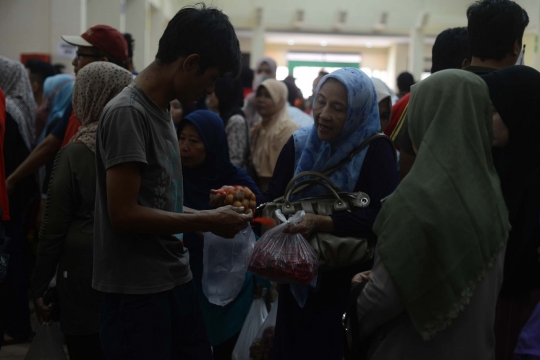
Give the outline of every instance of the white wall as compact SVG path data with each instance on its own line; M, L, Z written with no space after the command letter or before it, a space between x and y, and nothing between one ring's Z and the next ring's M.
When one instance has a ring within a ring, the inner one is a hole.
M72 72L73 68L71 64L74 55L63 57L58 50L59 44L64 44L61 35L80 35L89 27L99 24L103 24L111 26L122 32L130 32L135 40L134 62L136 69L141 70L153 60L157 51L158 43L168 21L175 13L177 9L171 4L171 0L0 0L0 32L2 39L0 43L0 55L19 60L21 53L40 53L49 54L53 63L63 63L66 67L66 72ZM121 4L125 1L125 17L121 12Z
M17 60L21 59L19 54L33 52L46 53L50 53L50 33L49 29L51 8L49 1L15 0L1 0L0 5L0 32L2 39L0 42L0 55Z

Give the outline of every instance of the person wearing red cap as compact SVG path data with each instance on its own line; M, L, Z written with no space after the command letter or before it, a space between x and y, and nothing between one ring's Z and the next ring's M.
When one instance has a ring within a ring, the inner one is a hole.
M95 61L108 61L120 66L126 68L126 62L128 58L128 45L123 35L115 29L106 25L97 25L92 27L80 36L73 36L65 35L61 37L67 43L78 47L77 54L72 63L74 67L75 75L83 67L88 64Z

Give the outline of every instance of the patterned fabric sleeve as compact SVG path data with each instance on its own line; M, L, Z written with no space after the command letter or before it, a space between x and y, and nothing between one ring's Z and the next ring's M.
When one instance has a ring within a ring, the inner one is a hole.
M229 149L230 160L232 164L241 168L245 168L246 151L248 144L248 134L245 119L240 115L233 115L229 120L226 127L226 132L228 141Z

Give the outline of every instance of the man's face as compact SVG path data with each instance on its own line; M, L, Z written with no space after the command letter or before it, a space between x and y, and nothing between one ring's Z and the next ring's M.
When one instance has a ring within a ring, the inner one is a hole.
M174 88L175 96L182 104L187 105L197 102L201 97L212 94L214 90L216 80L222 75L218 67L208 67L204 72L197 71L185 72L183 74L179 74L175 77Z
M88 64L97 61L107 61L107 58L102 55L99 50L93 47L89 47L77 46L77 54L72 63L74 70L76 76L78 71Z

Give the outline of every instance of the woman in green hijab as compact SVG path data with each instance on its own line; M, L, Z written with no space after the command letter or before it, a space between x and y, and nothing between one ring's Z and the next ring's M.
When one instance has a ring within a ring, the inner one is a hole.
M495 308L502 280L504 254L509 228L507 212L491 153L492 137L492 108L487 87L483 80L474 74L459 70L440 71L413 87L409 109L409 131L418 157L411 171L394 193L386 200L374 226L378 241L375 264L364 289L356 300L359 334L355 341L368 341L368 359L475 359L494 359L495 339L494 328ZM364 275L355 277L359 283L368 276Z

